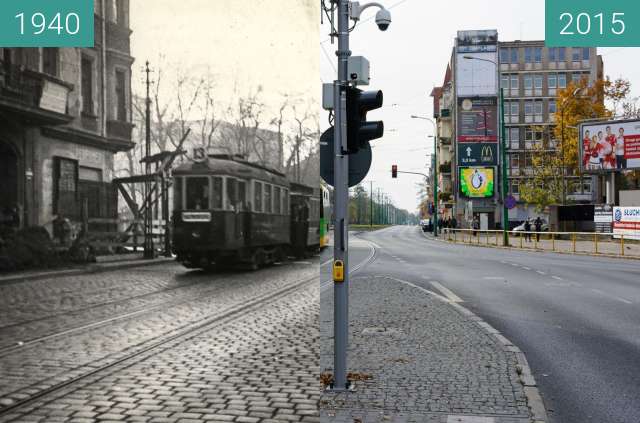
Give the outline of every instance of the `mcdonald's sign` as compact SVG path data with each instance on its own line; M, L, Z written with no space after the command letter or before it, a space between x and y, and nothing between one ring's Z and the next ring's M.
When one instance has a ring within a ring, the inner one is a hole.
M498 150L497 143L462 143L458 142L458 166L496 166L498 162Z

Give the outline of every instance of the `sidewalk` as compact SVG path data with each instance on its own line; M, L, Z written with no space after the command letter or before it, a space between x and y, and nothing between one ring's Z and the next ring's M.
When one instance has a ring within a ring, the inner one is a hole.
M34 271L25 271L2 274L0 274L0 286L30 280L35 280L71 276L130 268L152 265L170 262L174 262L175 258L158 257L154 259L140 259L130 260L110 261L99 263L92 263L68 268L56 269L46 269Z
M350 339L348 363L349 371L357 375L354 392L342 393L323 392L320 403L322 422L350 423L391 422L450 423L521 423L544 420L544 410L524 355L496 331L467 310L415 286L392 277L353 277L350 288ZM323 372L332 372L333 354L333 295L321 296L321 368ZM534 408L537 420L533 420L529 406Z

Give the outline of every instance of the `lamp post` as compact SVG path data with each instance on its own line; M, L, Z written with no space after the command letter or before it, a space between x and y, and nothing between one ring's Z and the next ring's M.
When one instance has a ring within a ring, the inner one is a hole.
M506 141L505 130L504 107L504 89L500 88L499 94L500 108L499 114L500 120L500 134L501 166L502 170L501 175L501 190L500 194L502 205L502 217L503 239L503 246L509 246L508 229L508 209L506 203L508 177L507 176ZM465 55L462 58L469 60L485 61L494 64L496 69L496 75L499 69L498 63L492 60Z
M433 232L434 238L438 236L438 172L438 158L437 153L438 137L437 126L434 120L430 118L416 115L411 115L411 118L416 119L420 119L428 121L433 125L434 136L434 166L433 170L434 180L433 184L434 206L434 219Z

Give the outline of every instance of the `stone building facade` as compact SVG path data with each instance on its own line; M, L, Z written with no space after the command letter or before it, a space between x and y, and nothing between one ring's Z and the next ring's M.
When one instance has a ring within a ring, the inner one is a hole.
M90 217L115 217L116 192L112 185L114 153L132 148L131 97L131 68L134 60L130 53L129 0L95 0L95 44L93 48L0 48L0 219L2 223L21 227L39 225L51 230L51 222L59 215L77 221L81 218L83 205L88 208L87 213Z

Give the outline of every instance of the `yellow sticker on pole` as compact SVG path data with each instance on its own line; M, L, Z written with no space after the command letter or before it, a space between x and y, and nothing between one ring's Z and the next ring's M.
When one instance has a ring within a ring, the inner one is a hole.
M336 260L333 264L333 278L334 282L344 282L344 262L340 260Z

